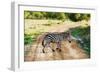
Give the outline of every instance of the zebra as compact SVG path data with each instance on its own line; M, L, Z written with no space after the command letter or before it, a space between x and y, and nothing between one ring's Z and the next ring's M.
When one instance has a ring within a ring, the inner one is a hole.
M61 41L67 41L68 40L70 44L71 42L71 34L68 30L68 32L57 32L49 33L45 35L42 41L42 45L43 47L42 52L45 53L44 48L46 47L50 47L50 43L56 43L57 44L57 48L55 49L59 49L60 52L61 50ZM55 51L55 50L51 48L54 53Z

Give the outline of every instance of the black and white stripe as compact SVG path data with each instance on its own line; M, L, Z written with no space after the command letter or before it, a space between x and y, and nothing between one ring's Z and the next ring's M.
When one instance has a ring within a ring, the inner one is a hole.
M57 45L57 49L60 49L61 47L61 41L62 41L66 40L64 41L68 40L70 43L71 41L71 36L70 32L63 32L59 33L55 32L53 33L49 33L46 35L45 36L42 42L43 50L43 54L44 52L44 48L46 47L50 47L50 43L56 43ZM53 48L52 51L54 51Z

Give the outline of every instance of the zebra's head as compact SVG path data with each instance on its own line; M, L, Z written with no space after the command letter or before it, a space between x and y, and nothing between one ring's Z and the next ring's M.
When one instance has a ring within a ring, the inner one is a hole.
M71 37L71 32L69 31L67 32L66 33L66 37L69 42L70 44L72 40Z

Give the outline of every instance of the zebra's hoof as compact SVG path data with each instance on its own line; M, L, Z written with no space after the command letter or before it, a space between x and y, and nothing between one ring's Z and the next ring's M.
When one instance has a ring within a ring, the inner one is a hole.
M61 49L59 49L59 52L61 52Z
M59 48L55 48L60 52L61 52L61 49Z
M45 53L44 49L42 52Z
M71 41L68 42L71 43Z
M55 48L58 50L60 48Z
M53 52L56 52L54 51L56 50L52 49Z

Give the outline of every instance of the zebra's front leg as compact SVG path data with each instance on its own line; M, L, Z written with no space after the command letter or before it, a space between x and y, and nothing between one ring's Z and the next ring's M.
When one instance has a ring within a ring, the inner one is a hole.
M57 48L55 48L61 52L61 42L57 42Z
M55 51L53 47L50 46L52 46L50 42L48 45L48 48L49 46L52 51L52 52L56 52Z

